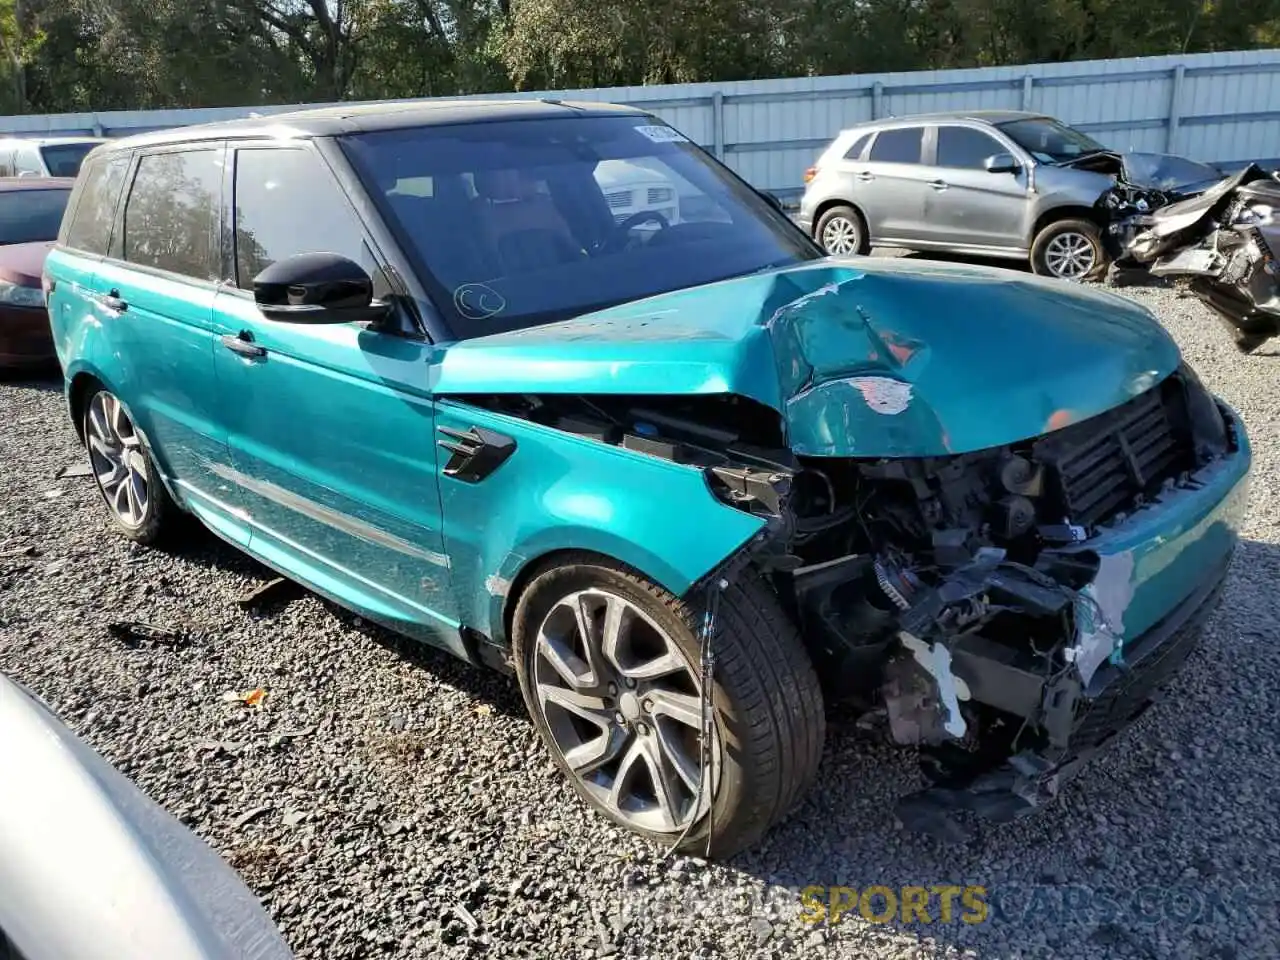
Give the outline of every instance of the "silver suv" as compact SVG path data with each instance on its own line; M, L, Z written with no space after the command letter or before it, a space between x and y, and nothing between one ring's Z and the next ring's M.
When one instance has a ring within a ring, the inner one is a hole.
M105 138L84 136L30 138L24 137L0 137L0 177L40 177L73 178L77 176L83 159L98 144L105 142Z
M1082 133L1048 116L1016 111L973 111L924 115L866 123L841 132L808 172L798 221L832 255L864 253L875 245L993 257L1029 259L1035 272L1075 281L1097 276L1106 265L1097 200L1117 183L1114 175L1075 166L1083 158L1112 152Z

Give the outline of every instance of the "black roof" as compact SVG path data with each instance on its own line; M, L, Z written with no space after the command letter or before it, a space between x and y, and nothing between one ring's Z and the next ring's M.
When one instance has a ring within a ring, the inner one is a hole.
M582 116L645 116L647 112L631 107L604 103L530 99L484 100L420 100L332 106L228 121L179 127L121 138L97 149L103 151L213 139L304 138L334 136L351 133L437 125Z

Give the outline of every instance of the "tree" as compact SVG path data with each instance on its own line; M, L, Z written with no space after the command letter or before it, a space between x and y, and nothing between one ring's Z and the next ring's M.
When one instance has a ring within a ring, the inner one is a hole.
M547 89L981 66L1273 46L1280 42L1280 0L0 0L0 107L12 113L258 104L447 95L521 89Z

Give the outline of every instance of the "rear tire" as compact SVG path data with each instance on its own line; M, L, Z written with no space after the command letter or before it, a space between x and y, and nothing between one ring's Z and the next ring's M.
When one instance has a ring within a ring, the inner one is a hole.
M1099 227L1090 221L1077 219L1065 219L1052 222L1044 227L1034 240L1030 258L1032 269L1036 274L1072 281L1084 281L1097 279L1105 272L1108 263Z
M870 249L869 236L865 221L860 213L852 207L844 204L834 206L825 211L818 220L814 235L816 240L828 254L835 256L866 255Z
M686 602L631 571L593 554L570 555L534 577L519 599L513 618L513 642L519 684L536 728L557 766L588 804L620 826L664 845L681 840L679 850L724 858L752 845L786 814L815 779L825 735L825 720L819 682L797 631L772 593L753 572L740 576L720 597L713 636L712 743L707 765L712 787L703 781L700 752L702 596ZM672 786L661 793L679 799L662 812L658 780ZM660 660L671 669L646 679ZM683 721L675 720L672 705L682 708ZM592 648L582 641L585 623Z
M91 470L114 527L126 538L147 546L159 544L169 532L179 512L169 495L146 445L120 401L109 390L99 388L90 394L84 407L83 434Z

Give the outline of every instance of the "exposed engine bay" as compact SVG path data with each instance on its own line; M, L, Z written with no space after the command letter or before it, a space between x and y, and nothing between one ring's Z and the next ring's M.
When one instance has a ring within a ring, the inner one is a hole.
M767 577L799 626L829 699L850 702L896 743L917 746L932 788L904 800L898 816L921 830L951 835L956 828L946 811L964 807L1001 820L1028 812L1056 790L1056 771L1091 754L1151 701L1148 685L1127 683L1119 696L1102 679L1125 655L1094 592L1101 562L1090 542L1146 505L1198 486L1195 473L1233 447L1232 429L1193 372L1186 366L1118 408L1017 444L946 457L874 460L796 457L787 449L776 412L741 397L485 396L458 399L609 444L701 468L718 499L767 521L755 540L705 579L731 577L749 563ZM1165 676L1186 655L1161 655Z

